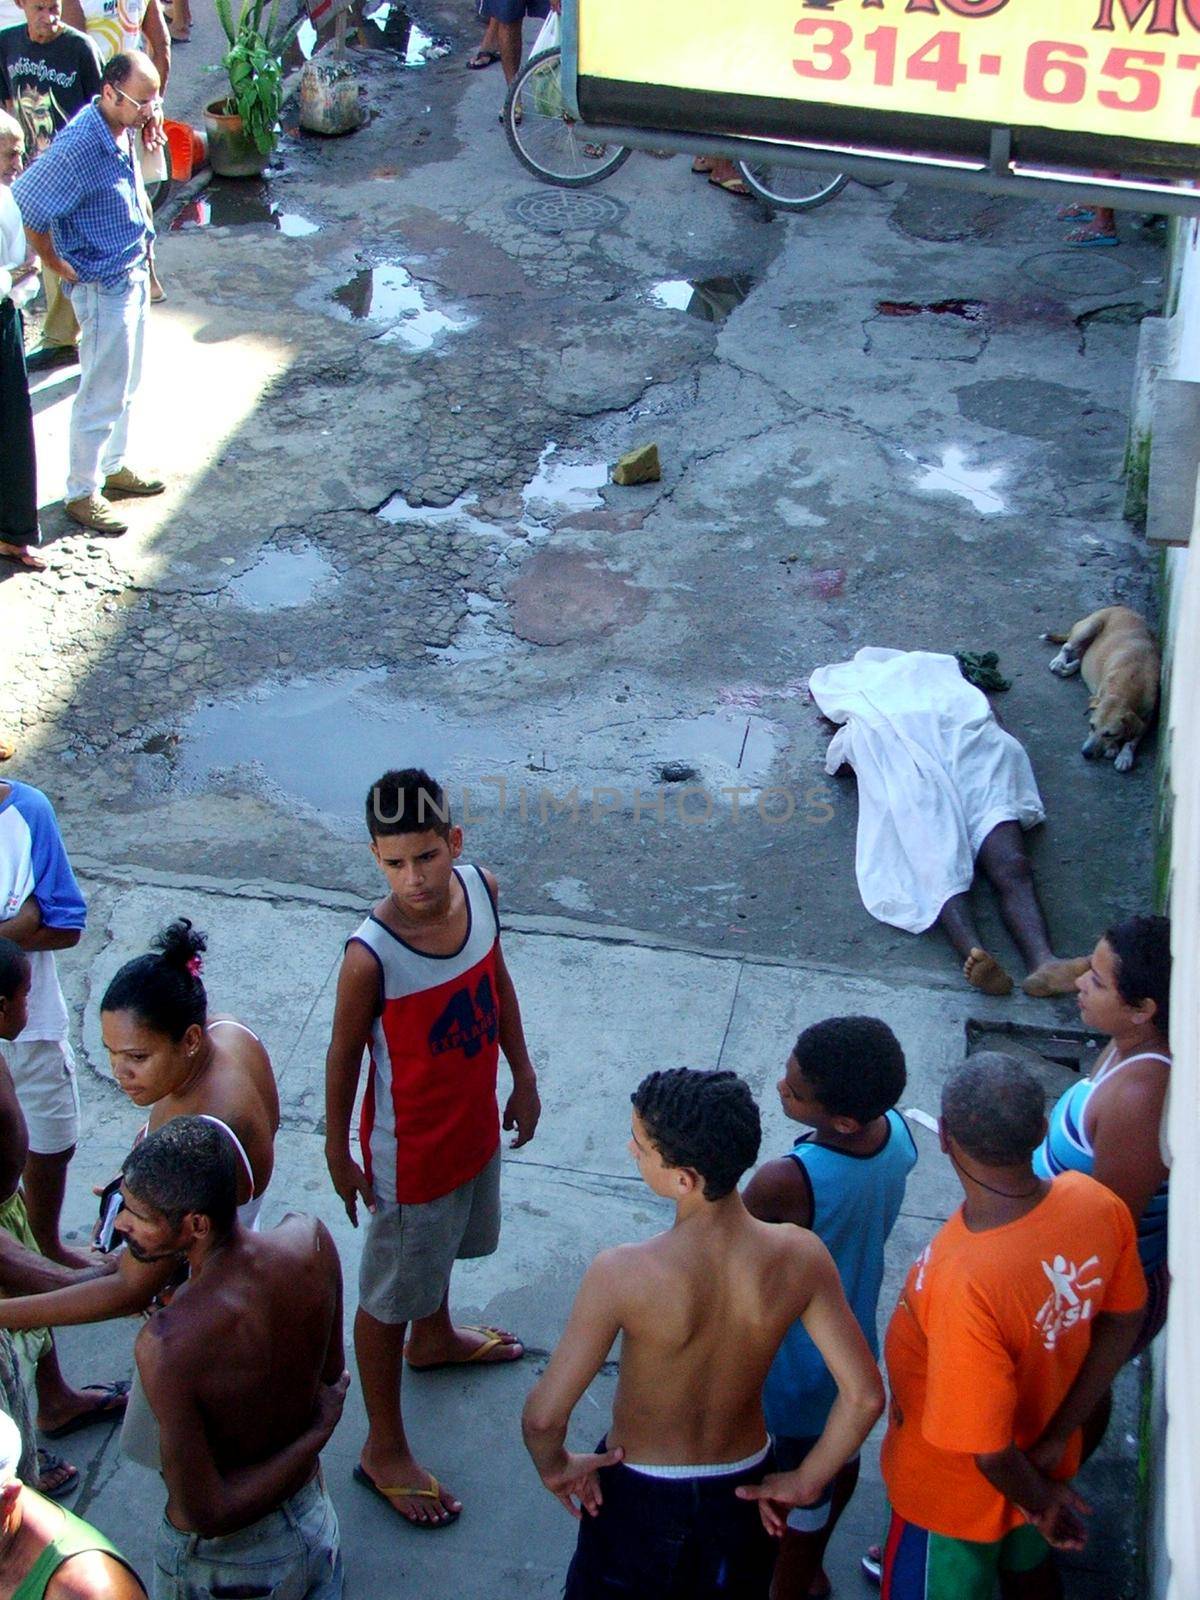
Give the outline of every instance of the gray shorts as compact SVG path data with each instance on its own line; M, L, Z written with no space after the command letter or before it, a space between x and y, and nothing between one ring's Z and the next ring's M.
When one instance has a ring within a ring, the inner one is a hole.
M498 1246L500 1227L500 1181L501 1153L499 1149L484 1169L475 1177L441 1198L420 1204L397 1204L378 1201L375 1213L369 1217L360 1265L359 1305L379 1322L398 1324L429 1316L438 1309L446 1293L454 1260L492 1255Z

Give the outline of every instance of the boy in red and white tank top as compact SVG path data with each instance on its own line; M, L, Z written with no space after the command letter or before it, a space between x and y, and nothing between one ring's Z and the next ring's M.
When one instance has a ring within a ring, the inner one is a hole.
M502 1126L516 1131L514 1149L533 1138L540 1112L536 1078L525 1043L517 997L500 948L496 881L485 869L458 862L463 842L440 786L420 768L387 772L369 791L366 810L371 850L390 888L345 946L326 1067L326 1157L333 1183L355 1227L359 1197L370 1212L361 1263L354 1341L370 1431L354 1476L415 1525L438 1528L455 1520L462 1506L411 1454L400 1413L402 1359L413 1368L519 1360L523 1345L503 1329L454 1326L447 1303L453 1261L493 1253L499 1238L500 1120L496 1098L499 1053L504 1053L514 1079ZM350 1153L350 1124L365 1050L369 1053L369 1077L360 1124L362 1167Z

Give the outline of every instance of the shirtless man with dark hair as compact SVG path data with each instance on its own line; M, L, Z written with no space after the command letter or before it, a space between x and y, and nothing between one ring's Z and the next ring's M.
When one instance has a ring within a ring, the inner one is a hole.
M196 1600L216 1592L273 1592L286 1583L288 1593L314 1600L339 1600L343 1580L337 1520L319 1469L319 1453L338 1424L349 1379L344 1369L341 1273L334 1242L322 1222L294 1215L269 1232L251 1233L237 1221L237 1161L227 1136L201 1116L177 1117L135 1147L123 1165L123 1202L116 1224L137 1260L186 1260L190 1279L146 1325L134 1346L139 1373L158 1425L168 1501L156 1546L156 1600Z
M567 1578L565 1600L595 1600L619 1592L629 1600L767 1599L776 1553L768 1534L783 1535L787 1506L811 1503L857 1449L883 1409L883 1383L824 1244L807 1230L759 1223L746 1210L735 1184L758 1156L759 1114L746 1084L732 1073L679 1070L650 1073L633 1096L631 1152L649 1189L676 1206L674 1227L648 1241L605 1251L588 1268L562 1339L524 1407L524 1439L544 1484L581 1523L577 1550ZM795 1471L774 1474L762 1405L763 1381L786 1331L800 1317L836 1380L838 1394L824 1431ZM619 1332L623 1338L612 1426L595 1454L573 1454L564 1447L570 1414L606 1359Z

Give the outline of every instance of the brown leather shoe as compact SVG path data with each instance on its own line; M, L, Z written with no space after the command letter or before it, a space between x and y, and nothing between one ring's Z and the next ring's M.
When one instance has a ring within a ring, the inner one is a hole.
M122 521L100 494L91 494L65 503L65 510L68 517L81 526L103 535L116 536L128 532L128 525Z
M105 479L102 490L104 496L110 498L154 496L163 493L165 489L165 483L158 479L141 477L129 467L123 466Z

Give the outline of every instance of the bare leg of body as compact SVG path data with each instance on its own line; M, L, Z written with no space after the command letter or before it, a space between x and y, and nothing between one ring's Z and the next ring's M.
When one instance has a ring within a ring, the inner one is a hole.
M520 68L522 52L522 23L518 21L513 23L497 23L498 41L502 66L506 83L511 84L517 75Z
M461 1510L461 1503L415 1460L408 1443L401 1414L401 1381L406 1324L382 1323L360 1307L356 1314L354 1336L357 1362L369 1429L360 1460L362 1470L371 1485L385 1497L398 1513L412 1523L439 1526L452 1521ZM438 1493L417 1495L412 1491L427 1491L436 1485Z
M995 958L983 948L970 905L969 892L953 896L944 904L938 917L938 923L963 963L963 974L972 985L988 995L1004 996L1012 992L1013 980Z
M48 1259L73 1268L87 1267L93 1264L87 1255L64 1246L59 1236L60 1216L66 1188L67 1169L76 1147L72 1146L65 1150L49 1154L29 1152L24 1170L22 1184L30 1225L40 1250Z
M853 1494L859 1477L860 1463L857 1457L844 1466L834 1479L829 1518L824 1529L812 1532L800 1532L789 1528L781 1540L771 1588L771 1600L822 1600L831 1593L831 1583L823 1568L823 1557L837 1522Z
M1087 958L1058 958L1054 953L1019 824L1010 820L997 825L985 839L978 855L978 866L984 871L995 891L1003 921L1025 961L1028 975L1022 986L1027 994L1041 997L1073 993L1075 980L1088 965Z

